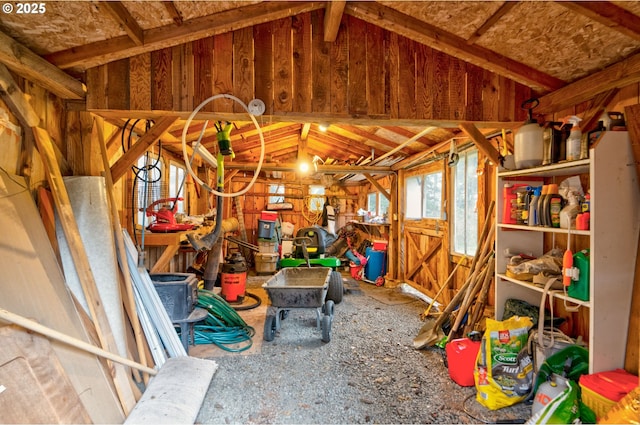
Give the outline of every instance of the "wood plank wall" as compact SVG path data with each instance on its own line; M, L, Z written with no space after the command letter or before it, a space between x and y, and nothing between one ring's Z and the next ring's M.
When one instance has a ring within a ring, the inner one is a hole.
M323 41L323 10L282 19L113 62L87 70L88 109L134 110L190 111L213 94L230 93L246 102L258 97L266 102L266 115L288 113L317 113L338 116L364 116L397 119L424 119L490 121L520 121L526 118L519 105L532 94L529 88L416 42L350 16L344 16L336 41L331 44ZM204 111L237 112L240 106L222 98L205 106Z

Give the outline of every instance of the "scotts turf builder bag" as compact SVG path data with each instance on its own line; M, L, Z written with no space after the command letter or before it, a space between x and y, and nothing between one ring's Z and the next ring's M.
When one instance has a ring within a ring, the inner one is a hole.
M478 402L489 409L494 410L513 405L524 400L529 393L533 382L533 365L527 349L528 332L532 325L532 320L528 317L514 316L506 320L498 321L487 318L486 323L486 328L477 357L474 372L474 379L477 392L476 397Z

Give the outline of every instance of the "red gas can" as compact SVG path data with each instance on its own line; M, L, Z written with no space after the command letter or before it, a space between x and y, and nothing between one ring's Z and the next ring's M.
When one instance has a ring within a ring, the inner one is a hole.
M447 357L448 367L449 374L452 380L461 386L474 386L474 378L473 373L478 352L480 348L481 342L472 340L468 338L453 339L446 345L445 349Z

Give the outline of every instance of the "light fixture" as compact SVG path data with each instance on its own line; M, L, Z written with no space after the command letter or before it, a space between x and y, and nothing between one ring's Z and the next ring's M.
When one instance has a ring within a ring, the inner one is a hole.
M326 132L328 130L329 124L324 123L320 123L319 125L318 123L318 129L322 132Z
M299 162L299 170L303 173L307 173L309 170L309 163L303 160Z

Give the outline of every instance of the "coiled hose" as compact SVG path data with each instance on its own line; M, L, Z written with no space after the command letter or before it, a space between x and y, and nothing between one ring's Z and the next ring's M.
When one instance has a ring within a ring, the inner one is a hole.
M198 324L194 325L194 340L195 344L214 344L225 351L232 352L240 352L249 349L252 345L252 338L255 334L255 329L247 324L238 314L223 298L208 290L203 289L199 289L197 306L208 310L208 315L203 324ZM231 344L245 344L238 347L230 347Z

